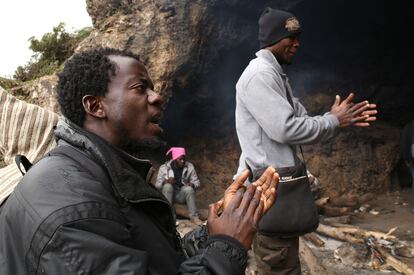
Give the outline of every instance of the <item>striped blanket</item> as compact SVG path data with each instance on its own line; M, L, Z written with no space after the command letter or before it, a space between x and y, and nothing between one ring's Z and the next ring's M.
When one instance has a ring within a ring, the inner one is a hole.
M18 99L0 87L0 153L4 156L4 160L7 166L0 169L0 203L12 192L22 176L15 163L14 158L16 154L24 154L32 162L36 162L47 152L55 146L55 142L53 132L53 126L57 123L59 116L55 113L49 111L43 108Z

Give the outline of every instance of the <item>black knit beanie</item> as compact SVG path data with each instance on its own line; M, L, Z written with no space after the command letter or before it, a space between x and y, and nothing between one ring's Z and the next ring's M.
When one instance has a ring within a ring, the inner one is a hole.
M298 21L294 15L288 12L280 10L267 7L262 14L259 19L259 40L261 49L276 43L282 39L287 37L293 35L301 33L301 27Z

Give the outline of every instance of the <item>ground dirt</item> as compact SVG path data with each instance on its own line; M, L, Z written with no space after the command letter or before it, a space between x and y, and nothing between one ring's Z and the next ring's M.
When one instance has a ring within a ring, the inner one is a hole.
M392 234L402 239L410 241L414 241L414 213L411 212L412 204L411 198L412 196L412 188L404 188L402 190L379 195L373 200L368 203L372 205L373 209L379 211L379 215L374 215L368 212L362 213L356 213L352 215L352 223L366 229L386 232L392 228L397 227L397 230Z
M351 224L355 225L364 229L383 232L387 232L393 228L397 228L392 234L396 236L399 240L410 241L414 241L414 214L411 212L412 204L411 200L412 188L406 188L399 191L392 192L379 195L374 199L368 202L376 212L380 213L376 215L369 212L360 212L351 214ZM318 257L323 259L323 264L334 274L401 274L394 270L380 271L376 271L368 266L361 268L353 268L340 262L339 260L333 258L333 250L328 249L324 251L314 249ZM414 269L414 258L395 257L413 269ZM338 245L342 244L338 241Z
M399 191L377 195L376 198L368 202L372 207L379 214L375 215L369 212L357 212L351 213L351 224L367 230L378 231L386 233L391 229L397 227L397 228L392 234L396 236L399 240L410 241L414 241L414 215L411 211L412 204L411 200L412 188L406 188ZM387 274L392 275L400 273L390 268L381 271L372 269L369 260L362 257L352 258L352 255L344 255L345 263L335 257L335 250L346 243L323 236L319 236L325 242L325 246L321 248L316 247L310 243L307 243L311 248L315 255L327 270L329 274L338 275L358 275ZM252 275L257 274L257 270L252 253L250 251L250 259L248 268L245 274ZM414 258L395 257L410 267L414 270ZM303 262L302 267L302 274L306 275L311 274L307 266Z
M412 204L411 200L412 188L405 188L398 191L391 192L378 195L373 199L367 202L371 206L372 212L358 212L350 213L351 219L351 225L355 225L367 230L378 231L386 233L393 228L397 228L392 234L396 236L399 240L408 241L414 241L414 215L411 211ZM310 247L316 256L327 270L329 274L338 275L370 275L383 274L396 275L400 273L390 268L381 271L372 269L369 260L362 257L359 259L353 259L350 254L347 262L341 262L348 259L346 257L342 261L335 256L335 250L346 243L329 238L320 235L320 237L325 243L324 247L318 248L308 242L307 243ZM180 219L177 228L182 235L197 227L185 219ZM256 265L253 254L250 250L249 255L248 267L246 271L246 275L253 275L258 274ZM395 257L413 269L414 269L414 258ZM305 275L311 274L306 264L302 263L302 274Z

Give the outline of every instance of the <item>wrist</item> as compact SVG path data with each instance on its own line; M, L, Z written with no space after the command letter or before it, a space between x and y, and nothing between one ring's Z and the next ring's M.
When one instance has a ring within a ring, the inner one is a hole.
M247 253L247 252L249 248L247 248L238 240L228 235L224 234L213 234L215 235L210 235L206 243L206 246L210 243L217 241L224 242L234 247L235 247L243 253Z

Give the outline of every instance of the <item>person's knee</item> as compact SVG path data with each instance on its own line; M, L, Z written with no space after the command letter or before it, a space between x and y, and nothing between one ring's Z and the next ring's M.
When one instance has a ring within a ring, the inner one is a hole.
M183 186L182 188L182 192L186 194L184 195L194 195L195 193L194 188L190 186Z
M172 184L166 183L165 183L162 188L162 191L165 192L171 192L173 191L173 187Z

